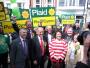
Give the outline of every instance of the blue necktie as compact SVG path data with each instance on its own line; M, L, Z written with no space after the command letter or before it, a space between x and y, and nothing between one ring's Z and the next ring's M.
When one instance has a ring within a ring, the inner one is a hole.
M24 47L23 45L25 55L27 56L28 55L28 51L27 47L26 42L27 41L23 40L23 43Z

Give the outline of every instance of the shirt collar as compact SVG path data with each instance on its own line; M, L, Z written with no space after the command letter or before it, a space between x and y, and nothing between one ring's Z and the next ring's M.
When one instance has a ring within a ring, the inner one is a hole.
M21 41L25 40L20 36Z

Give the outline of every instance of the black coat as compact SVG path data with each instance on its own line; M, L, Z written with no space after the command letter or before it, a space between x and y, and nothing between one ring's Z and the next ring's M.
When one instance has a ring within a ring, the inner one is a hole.
M25 52L23 48L23 46L21 41L20 38L17 38L17 39L13 40L12 44L11 44L11 50L10 50L10 61L11 61L11 66L15 66L15 68L28 68L26 67L26 62L28 62L28 65L29 65L29 60L27 60L29 58L28 55L25 55ZM28 48L28 43L26 39L26 45L27 45L27 48ZM27 50L29 52L28 49ZM13 67L10 67L13 68ZM26 60L27 60L27 61Z
M90 68L89 66L81 62L79 62L77 63L75 68Z
M37 60L42 57L41 48L40 50L40 45L39 41L38 36L36 36L32 39L33 41L33 49L34 47L33 52L33 60ZM45 46L44 47L45 52L46 50L46 46L47 44L45 36L43 36L43 41ZM45 56L45 53L44 54Z

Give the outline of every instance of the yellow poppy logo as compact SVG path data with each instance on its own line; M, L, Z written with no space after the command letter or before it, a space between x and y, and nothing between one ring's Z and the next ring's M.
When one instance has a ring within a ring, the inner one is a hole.
M50 14L48 15L52 15L51 16L55 14L55 10L51 8L51 10L50 8L48 13Z
M27 19L28 17L29 19L29 15L28 11L23 11L22 14L23 18Z

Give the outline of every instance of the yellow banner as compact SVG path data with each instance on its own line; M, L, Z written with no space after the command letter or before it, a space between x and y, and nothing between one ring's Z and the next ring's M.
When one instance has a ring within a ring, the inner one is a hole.
M5 20L5 15L4 4L3 2L0 2L0 18L1 22L3 20Z
M39 22L42 20L42 26L55 25L55 16L51 16L53 17L37 17L35 18L34 16L33 21L33 27L37 27Z
M5 12L0 12L0 20L5 20Z
M2 24L4 33L10 33L14 32L14 30L10 21L4 21Z
M62 20L62 24L74 24L75 22L75 20Z
M19 28L26 28L25 24L27 20L17 20L16 22Z
M10 16L8 15L6 15L6 20L4 21L10 21Z
M14 31L13 26L12 28L12 23L9 21L6 21L2 22L2 24L4 33L13 33ZM26 20L20 20L16 21L16 22L19 28L26 28L25 24Z

